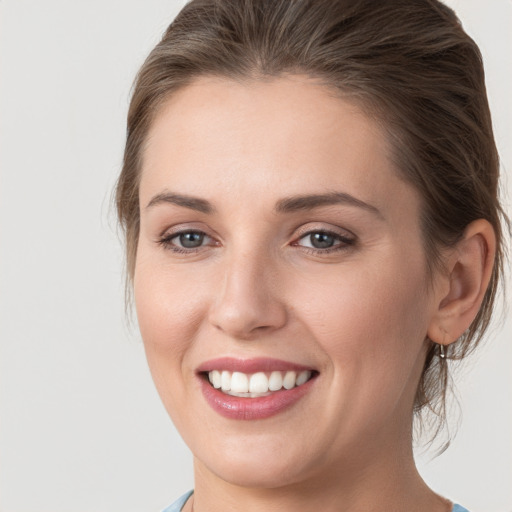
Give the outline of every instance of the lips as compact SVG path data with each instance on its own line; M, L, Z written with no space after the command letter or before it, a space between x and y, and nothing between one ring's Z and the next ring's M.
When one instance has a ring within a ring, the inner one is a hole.
M274 359L261 359L241 360L230 358L221 358L203 363L198 369L198 374L201 378L201 389L208 404L217 412L223 416L231 419L248 420L264 419L277 414L289 408L302 398L310 390L318 373L314 369L301 365Z

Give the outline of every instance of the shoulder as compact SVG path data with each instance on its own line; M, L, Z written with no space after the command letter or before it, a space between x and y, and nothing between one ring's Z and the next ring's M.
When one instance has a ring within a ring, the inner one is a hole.
M182 508L190 496L192 495L193 491L188 492L182 496L168 507L163 510L162 512L180 512Z
M467 509L457 504L454 504L452 511L453 512L470 512Z

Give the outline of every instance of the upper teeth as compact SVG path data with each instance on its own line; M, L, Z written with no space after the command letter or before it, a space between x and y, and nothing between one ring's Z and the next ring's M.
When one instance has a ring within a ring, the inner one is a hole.
M240 372L221 371L213 370L208 373L209 381L214 387L223 391L229 394L244 394L241 396L261 396L270 392L279 390L283 388L287 389L291 389L296 386L300 386L309 380L311 376L311 371L305 370L300 372L292 371L280 372L282 371L274 371L269 374L263 372L259 372L252 374L247 374Z

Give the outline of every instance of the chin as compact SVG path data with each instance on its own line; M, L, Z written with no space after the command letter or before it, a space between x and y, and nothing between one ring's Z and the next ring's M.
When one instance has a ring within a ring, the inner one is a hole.
M231 437L230 441L217 443L213 450L205 450L207 443L196 446L191 446L195 456L195 463L221 479L233 485L249 488L264 488L268 489L292 485L311 477L314 469L319 467L318 460L313 460L305 450L305 443L298 440L291 439L287 436L270 436L266 434L249 436Z
M209 465L205 464L208 470L219 478L233 485L248 488L271 489L295 484L303 479L304 468L302 468L292 461L261 461L261 458L257 460L249 460L242 458L238 458L234 460L231 458L227 458L220 463Z

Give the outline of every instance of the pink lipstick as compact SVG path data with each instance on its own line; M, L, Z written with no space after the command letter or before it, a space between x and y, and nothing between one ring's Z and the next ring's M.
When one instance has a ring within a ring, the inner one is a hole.
M264 419L275 415L289 408L307 394L313 385L318 372L310 367L281 360L265 358L250 359L220 358L202 363L197 371L200 379L202 392L208 404L217 412L226 418L247 420Z

